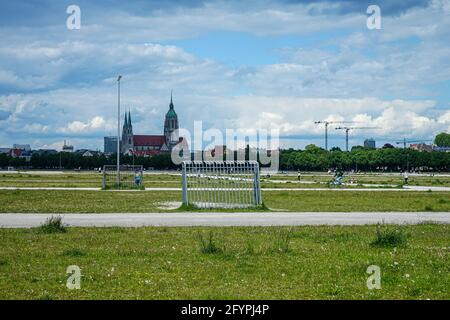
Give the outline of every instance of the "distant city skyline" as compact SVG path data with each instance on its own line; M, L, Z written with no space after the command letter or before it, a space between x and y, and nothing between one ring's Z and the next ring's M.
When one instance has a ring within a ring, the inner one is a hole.
M167 98L172 88L182 127L192 131L194 121L203 120L205 129L280 128L280 147L302 148L311 143L324 148L324 128L313 123L319 120L354 120L365 126L381 127L377 130L350 132L348 145L363 145L365 139L374 138L378 147L404 139L433 139L438 132L450 132L450 0L377 1L381 11L382 22L380 30L369 30L366 25L368 1L244 1L204 1L149 2L108 0L71 2L44 0L38 4L33 1L19 0L3 3L0 17L0 147L11 147L15 143L31 145L33 149L47 148L60 150L65 139L77 149L103 150L103 137L116 135L117 75L122 74L122 110L132 110L135 134L161 133L161 122L167 110ZM67 7L73 3L81 9L81 29L69 30L66 25ZM345 133L330 129L328 147L336 146L345 151Z

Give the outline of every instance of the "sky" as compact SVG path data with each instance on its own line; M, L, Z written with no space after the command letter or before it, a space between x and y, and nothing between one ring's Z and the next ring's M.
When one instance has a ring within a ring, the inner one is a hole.
M121 104L123 110L131 110L134 134L162 134L164 117L169 105L171 91L181 127L193 131L194 121L203 121L203 128L247 130L279 129L282 147L304 148L309 142L324 147L324 127L313 123L318 120L337 121L356 121L352 126L377 128L350 130L350 145L361 145L365 139L373 137L379 146L387 142L394 144L404 138L412 140L431 140L438 132L450 132L450 0L348 1L301 1L287 0L209 1L79 0L16 0L1 3L0 18L0 147L11 147L13 143L29 143L34 148L61 148L64 140L79 148L103 149L103 136L117 134L117 75L121 74ZM381 29L368 29L366 22L369 16L366 11L370 4L379 5L381 12ZM80 29L67 29L66 21L70 15L66 12L68 5L77 5L81 11ZM329 126L329 146L345 147L345 132Z

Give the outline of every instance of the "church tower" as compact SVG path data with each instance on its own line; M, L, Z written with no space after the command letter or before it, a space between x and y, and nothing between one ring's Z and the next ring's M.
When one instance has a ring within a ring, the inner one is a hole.
M133 130L131 122L131 114L129 110L128 115L125 111L125 118L123 126L122 135L121 148L121 152L124 153L129 152L129 150L134 150L133 134Z
M178 143L178 138L176 137L172 137L172 133L176 130L179 129L178 118L174 108L172 96L172 91L171 94L171 98L168 112L166 113L164 127L164 134L167 147L170 149Z

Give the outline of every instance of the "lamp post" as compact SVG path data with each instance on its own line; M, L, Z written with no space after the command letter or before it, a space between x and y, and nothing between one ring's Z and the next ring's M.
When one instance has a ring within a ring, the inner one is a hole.
M118 84L118 109L117 128L117 187L120 187L120 81L122 77L123 76L119 75L117 80Z

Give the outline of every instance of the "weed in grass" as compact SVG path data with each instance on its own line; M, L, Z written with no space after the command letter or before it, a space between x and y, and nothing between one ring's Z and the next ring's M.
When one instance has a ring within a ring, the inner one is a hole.
M0 262L0 266L4 266L8 264L8 261L3 259L1 259Z
M208 254L214 254L223 253L223 248L217 245L217 244L214 240L214 236L212 231L211 231L206 239L205 239L201 233L198 234L198 241L200 245L200 249L201 253Z
M249 240L246 245L246 247L244 253L247 255L255 255L256 252L254 246L253 242L250 240Z
M424 207L424 211L433 211L433 207L428 205Z
M158 227L157 231L161 233L166 233L170 232L170 229L167 227Z
M377 247L402 247L406 246L407 242L407 235L401 227L393 226L391 227L382 225L378 225L376 232L376 238L372 241L371 245Z
M437 202L437 203L442 204L443 204L447 203L447 200L442 198L440 198Z
M281 230L275 234L273 245L273 252L286 253L290 252L290 241L292 237L292 231L290 230Z
M39 226L38 229L40 232L49 234L54 233L63 233L67 232L66 226L63 224L61 216L50 216L52 217L46 219L45 223Z
M64 251L63 254L63 256L76 257L81 257L86 255L86 251L85 253L84 251L79 249L73 248L74 249L69 249Z

